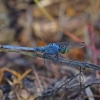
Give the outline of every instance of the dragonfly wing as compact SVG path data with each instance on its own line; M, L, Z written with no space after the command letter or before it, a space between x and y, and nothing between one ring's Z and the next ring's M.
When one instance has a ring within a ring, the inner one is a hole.
M73 69L69 66L67 68L67 65L59 63L60 62L53 61L53 63L58 69L59 67L60 72L61 70L64 74L65 73L65 75L72 77L73 77L72 71L73 73L73 71L69 69ZM66 65L66 69L65 67ZM67 74L67 72L68 72L68 73ZM64 71L64 72L63 72L63 71Z
M58 44L60 46L66 46L67 49L80 48L84 47L85 45L85 43L83 42L61 42L59 43L55 43Z
M60 80L61 80L61 73L59 69L59 67L58 67L50 60L44 59L45 66L47 69L48 70L54 75L54 77Z
M45 66L57 79L61 80L65 77L68 76L72 78L76 76L74 75L77 75L79 72L79 70L70 66L68 66L59 62L60 61L53 61L45 59Z
M68 66L65 64L60 63L55 61L52 61L54 65L58 68L63 76L67 76L66 75L72 78L73 78L80 73L78 69L76 67ZM79 83L80 81L79 77L81 76L77 77L76 78L76 79ZM66 72L64 74L61 72Z

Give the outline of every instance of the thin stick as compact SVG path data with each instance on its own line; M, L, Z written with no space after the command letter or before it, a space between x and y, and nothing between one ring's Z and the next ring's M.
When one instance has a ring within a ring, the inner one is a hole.
M47 56L42 54L39 54L35 52L29 52L21 51L6 49L0 48L0 52L16 52L16 53L25 55L33 57L38 57L51 60L54 61L64 64L65 64L71 67L79 67L86 68L84 67L89 68L100 71L100 66L90 63L82 62L75 61L71 60L67 60L58 58L58 60L55 58L51 56Z

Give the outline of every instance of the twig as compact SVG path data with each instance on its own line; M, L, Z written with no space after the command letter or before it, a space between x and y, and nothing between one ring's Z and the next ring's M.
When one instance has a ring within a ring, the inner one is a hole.
M82 62L70 60L60 59L61 58L58 59L51 56L40 54L39 54L35 52L31 52L19 51L15 50L17 51L8 49L5 50L1 48L0 47L0 52L14 52L25 55L33 57L38 57L48 59L53 61L57 61L55 62L63 64L70 66L71 67L79 67L86 68L84 67L89 68L100 71L100 66L98 65L96 65L92 63Z

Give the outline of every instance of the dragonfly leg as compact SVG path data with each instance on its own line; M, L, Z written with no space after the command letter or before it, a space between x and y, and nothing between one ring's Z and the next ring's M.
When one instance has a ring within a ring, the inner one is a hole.
M65 59L69 57L65 57L59 53L60 58L61 58Z
M62 59L68 58L66 57L65 57L59 53L58 52L55 56L56 60L59 61L59 58Z
M46 57L50 57L52 55L45 53L43 55L44 59Z
M58 62L59 59L59 54L57 52L56 55L54 56Z

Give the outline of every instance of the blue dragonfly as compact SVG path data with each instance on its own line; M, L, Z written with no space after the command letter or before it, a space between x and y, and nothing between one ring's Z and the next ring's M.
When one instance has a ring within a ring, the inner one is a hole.
M58 43L50 43L45 46L35 47L25 47L19 46L5 45L0 45L0 49L3 49L3 51L10 50L8 51L15 52L21 51L36 52L44 54L43 55L43 56L47 56L55 58L58 62L59 60L59 58L65 58L60 54L66 54L64 53L68 52L68 50L75 48L81 48L85 46L85 43L83 42L71 42L73 43L69 42L62 42ZM46 67L47 62L49 63L48 67L49 65L49 71L53 72L53 71L50 66L50 63L52 63L52 62L48 62L49 61L44 59L44 63ZM56 67L53 68L56 70L58 70L58 66L61 66L60 62L58 65L57 62L53 61L54 62L53 63Z
M20 46L4 45L0 45L0 52L14 52L26 55L31 56L36 53L36 54L38 53L42 53L43 56L40 56L41 54L38 56L34 56L36 57L40 57L45 59L46 57L47 61L51 61L48 66L45 67L48 69L49 69L49 71L53 72L54 75L57 73L55 72L57 69L58 73L60 72L61 77L57 74L56 78L62 80L62 76L66 75L64 74L63 74L61 69L63 64L64 65L66 66L64 67L68 67L72 69L71 70L74 74L76 73L76 75L72 76L71 75L67 70L68 73L66 74L71 77L71 80L75 78L77 75L79 75L79 79L78 80L80 83L80 87L82 86L81 83L81 78L82 74L81 73L81 68L79 73L78 71L78 73L78 74L75 71L77 71L77 69L75 67L85 68L85 67L94 69L100 71L100 66L96 65L91 63L81 62L70 60L63 59L65 58L61 55L64 54L70 50L71 49L77 48L81 48L85 46L85 43L83 42L62 42L60 43L52 43L45 45L47 46L33 47L24 47ZM54 72L51 68L52 63L55 67L54 68L55 71ZM67 82L66 79L64 79L65 84L69 83L71 81ZM73 70L74 70L75 70L74 72Z
M63 42L59 43L50 43L45 46L35 47L23 47L19 46L5 45L0 45L0 49L4 49L5 52L8 48L10 51L16 52L18 50L23 51L38 52L43 53L43 55L44 55L48 56L46 55L51 56L56 56L58 59L58 54L66 54L64 53L68 52L68 50L75 48L81 48L85 46L85 43L83 42L71 42L73 43L67 42Z
M100 66L90 63L81 62L69 60L62 59L64 60L61 59L65 57L62 56L63 53L64 55L67 51L68 53L68 50L75 48L81 48L85 46L85 43L83 42L63 42L59 43L50 43L44 46L36 47L24 47L20 46L4 45L0 45L0 52L14 52L26 55L29 55L26 53L31 52L31 55L28 56L31 56L33 52L40 53L42 53L44 57L41 58L45 58L46 55L46 59L52 60L53 63L57 62L59 64L56 64L56 66L64 64L63 63L63 62L69 66L76 66L74 67L78 66L84 68L84 67L91 68L97 70L99 70L100 72ZM25 51L25 53L22 52Z

